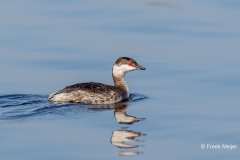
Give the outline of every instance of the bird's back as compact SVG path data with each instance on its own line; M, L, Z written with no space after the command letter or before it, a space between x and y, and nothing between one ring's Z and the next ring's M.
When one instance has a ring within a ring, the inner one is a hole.
M62 103L66 103L70 102L74 103L95 104L109 104L118 102L128 98L126 92L121 89L118 88L113 86L107 85L100 83L91 82L87 83L80 83L69 86L66 87L58 92L53 94L49 96L49 101Z

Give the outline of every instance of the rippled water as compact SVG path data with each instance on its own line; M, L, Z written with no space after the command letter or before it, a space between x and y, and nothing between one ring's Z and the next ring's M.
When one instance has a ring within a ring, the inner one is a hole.
M134 116L128 115L126 112L129 106L133 105L134 103L138 103L147 99L145 95L135 93L131 94L129 100L123 103L112 104L110 105L94 105L72 104L54 104L50 103L47 99L48 96L40 95L17 94L15 95L6 95L0 96L1 106L0 104L1 114L1 125L5 128L12 127L13 123L26 122L24 123L31 121L29 129L27 126L27 130L32 129L36 130L36 126L32 126L31 122L37 123L37 129L41 128L46 125L42 120L48 120L67 119L71 119L75 120L84 118L83 114L91 114L87 116L91 117L102 112L109 111L113 112L112 117L114 116L116 122L122 125L130 125L141 121L145 121L147 118L138 118ZM135 155L144 154L144 150L135 150L142 147L143 147L145 141L143 138L137 139L137 137L142 137L148 135L143 133L132 130L127 126L112 131L110 139L110 144L115 147L122 149L116 152L115 151L115 155L122 156L130 156ZM74 147L78 148L83 147L82 144L86 140L82 139L80 144L75 144ZM21 135L21 129L18 136L20 140L26 136ZM48 136L55 132L54 130L47 133ZM6 147L17 144L5 144ZM5 157L13 157L17 156L13 154L13 155ZM92 134L96 136L97 134L89 132ZM42 122L41 123L40 127L38 121ZM26 129L25 127L26 123L22 125ZM33 141L39 141L34 138ZM43 138L47 135L42 135ZM54 135L55 138L59 136ZM88 137L88 133L85 137ZM34 144L31 141L30 144ZM28 135L31 137L33 135ZM6 148L1 149L6 150ZM2 134L4 134L4 130Z
M11 120L9 121L18 120L24 120L28 118L50 118L50 119L56 116L60 116L58 118L61 116L65 116L75 118L80 117L82 116L77 114L92 112L98 112L108 110L114 110L123 108L127 108L129 104L143 100L147 98L146 96L140 94L134 93L135 94L131 94L129 99L127 102L114 104L110 105L94 105L72 104L52 104L52 103L48 101L48 96L40 95L19 94L11 95L4 95L0 96L0 112L1 114L0 119L3 120Z
M174 0L169 1L133 0L109 1L111 0L93 1L40 0L36 1L23 0L21 1L14 0L10 1L0 1L0 130L0 157L5 160L26 159L142 159L240 159L240 131L239 127L240 121L239 107L240 103L240 23L239 19L240 7L238 0L198 1L184 0L180 1ZM112 85L111 68L116 59L122 56L128 56L134 59L148 70L129 72L126 77L132 98L128 102L107 106L92 106L77 104L53 104L47 101L48 95L72 84L93 81ZM222 149L200 148L209 145L226 145L238 145L235 149Z

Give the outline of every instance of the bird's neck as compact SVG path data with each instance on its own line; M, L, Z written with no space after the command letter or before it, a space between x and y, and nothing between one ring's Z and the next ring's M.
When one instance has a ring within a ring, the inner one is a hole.
M112 74L113 79L114 83L114 86L121 89L127 93L127 97L129 97L129 91L125 78L125 71L124 73L121 69L114 65L113 67Z

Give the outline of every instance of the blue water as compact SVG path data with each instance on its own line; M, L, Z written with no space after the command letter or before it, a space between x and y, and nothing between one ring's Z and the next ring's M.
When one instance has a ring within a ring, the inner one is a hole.
M0 119L3 120L9 120L13 121L26 120L29 118L35 118L39 119L50 118L61 118L65 116L69 117L73 116L73 118L79 118L83 115L77 115L81 113L106 111L111 110L117 109L123 107L123 106L127 108L129 104L147 99L147 97L143 95L135 93L132 93L128 101L115 104L107 105L89 105L69 103L70 104L54 104L48 101L48 96L42 95L17 94L13 95L6 95L0 96L0 102L1 114Z
M240 114L239 110L240 102L240 23L239 19L240 9L239 0L197 1L184 0L180 1L174 0L169 1L133 0L112 1L108 0L96 1L58 1L52 0L44 1L14 0L0 2L0 136L0 157L5 160L24 159L143 159L240 159L240 141L239 134ZM111 68L116 59L122 56L128 56L134 59L149 70L127 73L126 78L131 94L131 98L128 102L107 106L93 106L77 104L53 104L47 101L48 95L72 84L93 81L112 85ZM202 145L238 145L235 149L219 149L201 148Z

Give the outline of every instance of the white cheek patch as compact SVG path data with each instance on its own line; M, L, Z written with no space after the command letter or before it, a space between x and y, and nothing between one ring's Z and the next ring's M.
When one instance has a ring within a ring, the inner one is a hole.
M124 65L119 66L123 69L123 70L127 72L130 71L137 69L135 67L124 64Z
M125 73L136 69L135 67L124 64L120 66L114 65L113 68L113 74L116 75L124 75Z

